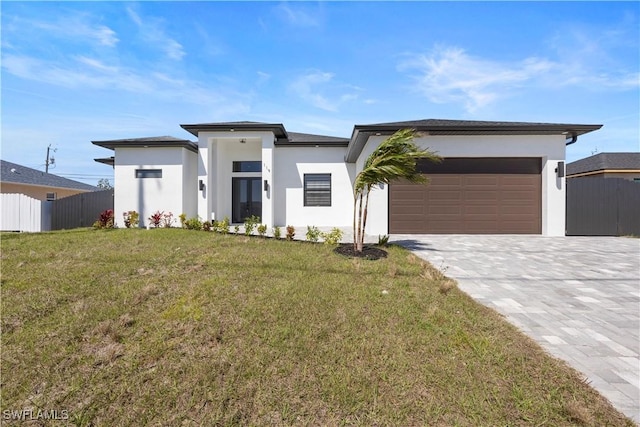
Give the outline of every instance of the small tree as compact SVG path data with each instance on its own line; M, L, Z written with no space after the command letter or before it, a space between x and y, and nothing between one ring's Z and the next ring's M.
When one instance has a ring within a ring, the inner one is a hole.
M366 160L362 170L356 177L354 187L354 215L353 220L354 250L362 253L364 245L365 231L370 193L375 185L388 184L393 180L402 179L415 183L428 183L427 178L416 170L417 159L425 159L435 162L440 162L441 158L431 151L419 148L413 140L417 135L414 129L401 129L381 143L370 155Z
M109 190L113 189L113 187L109 181L109 179L103 178L101 179L99 179L98 182L97 187L103 190Z

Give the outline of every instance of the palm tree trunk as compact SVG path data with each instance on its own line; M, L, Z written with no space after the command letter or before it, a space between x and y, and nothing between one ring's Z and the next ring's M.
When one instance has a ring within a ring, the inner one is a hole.
M364 242L366 231L366 224L368 211L369 197L371 188L369 186L367 189L367 195L366 195L364 211L363 218L362 230L361 241L360 247L361 247L360 251L362 251L363 250Z
M353 247L355 252L357 249L356 241L357 242L356 226L357 210L356 211L357 206L358 196L357 194L354 194L354 198L353 217Z
M363 207L363 193L361 192L359 196L358 213L358 224L356 244L356 252L363 252L362 235L362 225L363 211L362 213Z

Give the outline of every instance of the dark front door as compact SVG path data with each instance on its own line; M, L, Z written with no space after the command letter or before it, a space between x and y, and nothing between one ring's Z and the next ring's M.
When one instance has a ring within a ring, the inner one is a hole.
M261 217L262 209L262 193L261 178L257 177L241 177L237 178L232 178L232 223L244 223L246 218L253 216Z

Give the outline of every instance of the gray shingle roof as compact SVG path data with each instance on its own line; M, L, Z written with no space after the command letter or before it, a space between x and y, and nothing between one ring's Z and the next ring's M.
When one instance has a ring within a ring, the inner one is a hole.
M597 171L606 170L640 170L640 152L612 152L608 153L601 153L582 159L567 164L567 175L571 175Z
M560 135L576 138L580 135L602 128L602 125L523 122L484 121L430 119L405 121L362 125L355 125L345 159L348 162L355 162L369 137L373 135L390 135L400 129L409 128L432 135Z
M279 146L288 146L286 145L295 146L319 145L326 146L347 146L349 142L349 138L338 137L294 132L287 132L289 138L285 139L280 139L275 143Z
M98 191L97 187L41 171L3 160L0 160L0 181L21 184L61 188L65 188L89 191Z
M599 129L602 125L567 124L563 123L521 122L495 121L459 120L436 119L424 119L417 120L383 123L363 125L355 125L356 129L376 129L384 130L388 129L413 128L417 130L437 130L447 131L451 130L460 131L477 131L488 130L493 132L498 131L505 131L512 132L520 130L529 133L533 132L552 133L559 133L559 131L566 131L570 133L576 132L578 135Z

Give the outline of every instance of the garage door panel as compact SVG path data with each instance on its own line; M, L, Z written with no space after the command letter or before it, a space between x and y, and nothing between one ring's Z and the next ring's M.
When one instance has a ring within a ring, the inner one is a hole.
M495 206L478 205L478 206L469 205L464 207L465 214L477 216L481 215L488 216L492 218L499 214L499 209Z
M500 195L497 190L488 191L490 190L467 190L465 193L465 201L470 202L478 201L487 204L493 204L499 199Z
M458 230L459 225L459 221L430 221L431 226L434 231L428 232L424 232L422 233L445 234L451 234L460 233L459 228ZM406 231L406 233L418 233L414 231Z
M509 217L514 215L518 217L525 217L529 219L536 217L535 213L530 210L532 209L528 206L518 205L503 205L500 213L502 217Z
M451 215L463 215L463 207L459 205L439 205L431 204L426 206L426 208L423 212L426 214L429 219L431 219L440 215L448 216Z
M541 174L490 174L485 172L481 174L450 174L428 175L431 181L429 185L392 183L389 188L389 232L394 233L424 233L447 234L455 233L472 234L541 234ZM410 208L411 217L406 216Z
M471 187L477 187L486 186L490 188L494 188L499 182L499 178L495 176L485 175L475 175L473 176L465 176L462 182L463 185Z

